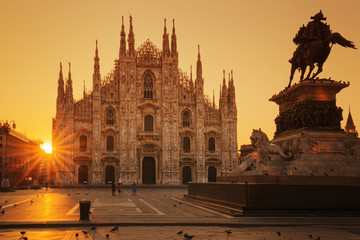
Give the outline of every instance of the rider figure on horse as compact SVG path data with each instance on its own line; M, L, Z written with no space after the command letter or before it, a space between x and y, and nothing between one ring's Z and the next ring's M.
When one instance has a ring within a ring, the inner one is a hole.
M321 11L310 18L314 20L308 23L306 27L303 25L293 39L293 42L298 46L293 55L292 59L288 60L292 63L294 61L298 60L304 52L306 48L308 43L312 41L323 40L327 39L331 34L330 26L322 22L322 20L326 21L326 17L324 17L322 12Z

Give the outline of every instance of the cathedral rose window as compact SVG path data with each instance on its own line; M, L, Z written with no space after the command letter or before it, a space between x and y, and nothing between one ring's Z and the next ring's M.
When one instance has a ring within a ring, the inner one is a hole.
M152 99L153 97L153 80L150 73L147 73L144 78L144 98L148 98Z

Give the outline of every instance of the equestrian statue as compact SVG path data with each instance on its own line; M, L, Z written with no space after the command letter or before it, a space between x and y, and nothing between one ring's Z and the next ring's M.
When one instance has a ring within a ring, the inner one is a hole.
M305 79L314 79L323 69L323 65L327 58L332 48L333 44L338 44L344 47L356 48L352 41L346 39L336 32L334 33L330 30L330 26L322 22L326 20L326 19L321 11L310 18L314 21L312 21L307 24L307 26L302 25L292 41L298 46L295 51L292 58L288 61L291 63L291 72L290 79L288 87L290 87L293 76L296 69L299 69L301 73L300 81L304 80L304 75L307 67L309 66L309 71ZM315 65L316 62L318 68L316 73L315 73L310 77Z

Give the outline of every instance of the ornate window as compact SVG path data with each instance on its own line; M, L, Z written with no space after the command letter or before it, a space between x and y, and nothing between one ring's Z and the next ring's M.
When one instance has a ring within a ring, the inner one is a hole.
M87 137L85 135L81 135L80 138L80 151L86 151L87 149Z
M190 115L188 111L184 111L182 117L182 125L185 126L190 126Z
M209 138L208 143L208 149L210 152L214 152L215 150L215 139L213 138Z
M112 136L107 136L107 151L111 152L112 151L114 150L114 137Z
M106 116L106 124L109 125L114 125L115 121L115 112L113 108L109 108L107 111Z
M184 137L183 142L183 151L186 152L190 152L190 138L188 137Z
M148 98L152 99L153 97L153 81L152 77L150 73L147 73L144 78L144 98Z
M146 115L144 119L144 131L151 132L153 132L153 117L150 115Z

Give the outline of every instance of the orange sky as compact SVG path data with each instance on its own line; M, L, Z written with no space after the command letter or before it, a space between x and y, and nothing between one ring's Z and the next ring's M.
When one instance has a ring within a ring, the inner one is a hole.
M360 47L360 1L337 0L267 1L263 0L251 1L208 1L204 0L190 1L175 1L171 0L155 1L129 1L65 0L59 1L37 0L0 1L0 69L1 73L0 120L16 120L17 130L33 139L40 139L46 142L51 142L52 120L55 114L59 62L63 62L64 73L67 77L67 62L71 62L71 68L75 100L82 97L84 79L89 92L92 88L93 59L96 38L99 42L99 51L102 77L106 75L113 67L113 61L118 57L121 25L121 16L125 16L125 28L127 34L129 26L128 15L132 14L136 49L148 38L160 49L162 45L163 19L168 18L168 29L171 28L171 18L175 18L179 57L179 68L188 73L191 65L196 66L197 54L197 44L200 44L206 93L212 98L213 88L218 105L219 86L222 81L222 70L234 72L234 76L238 114L238 146L250 142L249 137L253 128L262 128L271 139L275 130L274 118L278 115L278 106L268 100L272 95L281 91L288 83L290 68L289 60L296 47L292 40L299 27L307 23L314 14L322 10L332 31L339 32ZM351 85L338 94L337 105L344 109L343 115L346 121L350 104L355 125L360 126L360 81L358 72L360 60L359 50L347 49L335 45L319 77L350 81ZM299 73L296 73L294 80L298 81Z

